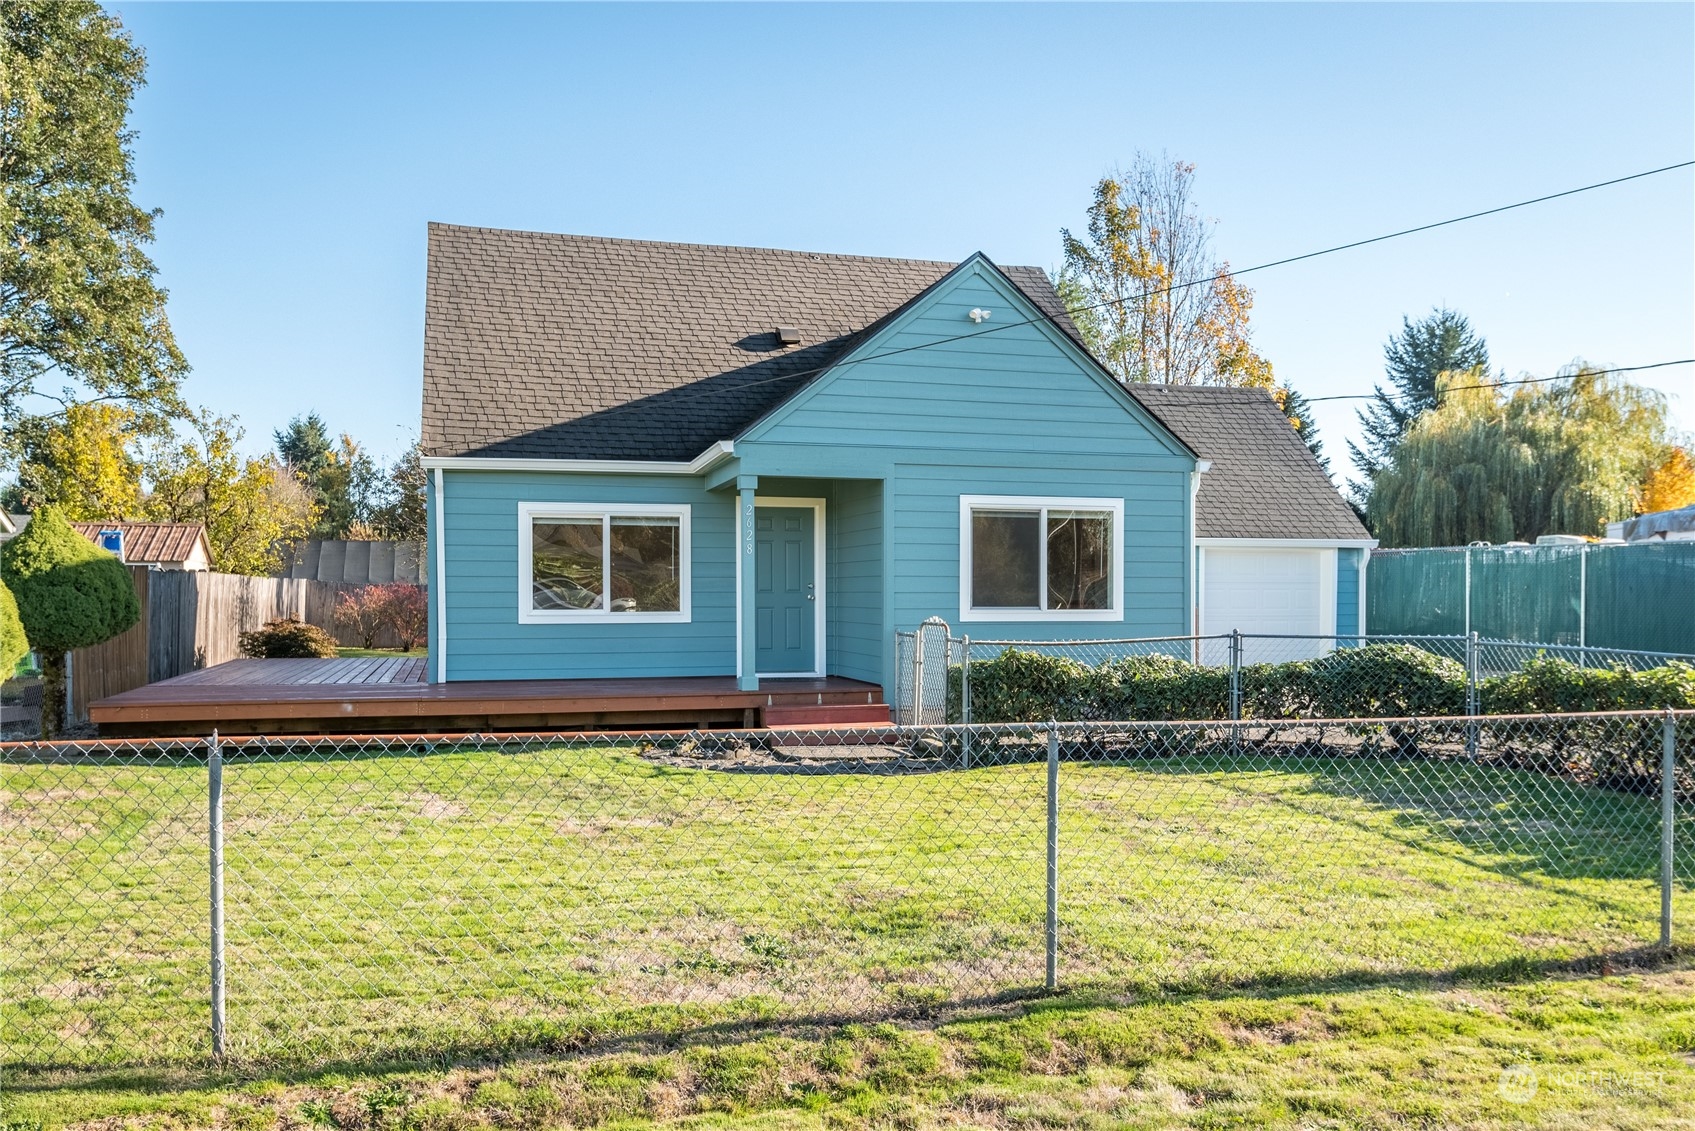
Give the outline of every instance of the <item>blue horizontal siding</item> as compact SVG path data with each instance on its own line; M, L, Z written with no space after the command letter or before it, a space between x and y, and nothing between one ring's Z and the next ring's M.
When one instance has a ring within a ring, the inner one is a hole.
M640 676L731 675L735 671L734 502L727 494L707 492L699 479L676 476L485 472L444 471L446 529L447 673L449 680L581 678ZM692 615L690 623L616 623L524 624L518 621L519 502L688 504L691 508L691 560Z
M1359 581L1362 557L1366 551L1355 548L1338 549L1336 607L1336 634L1342 637L1360 632Z

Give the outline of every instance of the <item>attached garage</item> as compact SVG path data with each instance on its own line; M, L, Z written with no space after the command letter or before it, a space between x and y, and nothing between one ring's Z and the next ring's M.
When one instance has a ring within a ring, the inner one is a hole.
M1134 394L1206 462L1206 470L1196 475L1195 519L1194 624L1201 635L1240 633L1289 637L1345 637L1364 634L1364 562L1375 543L1276 405L1262 390L1148 385L1136 387ZM1331 640L1245 640L1244 660L1251 663L1309 658L1331 649ZM1223 662L1223 647L1206 647L1204 660Z
M1311 548L1276 545L1202 545L1198 554L1200 632L1204 635L1226 634L1234 630L1254 636L1329 637L1337 633L1336 583L1339 549L1332 547ZM1329 642L1309 639L1256 640L1244 641L1244 662L1252 663L1311 658L1327 650Z

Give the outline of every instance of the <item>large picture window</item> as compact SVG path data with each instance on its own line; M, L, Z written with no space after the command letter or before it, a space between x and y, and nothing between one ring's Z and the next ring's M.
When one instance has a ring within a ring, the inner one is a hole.
M524 503L519 506L519 620L537 622L604 619L612 622L689 620L689 508L685 506L598 506Z
M961 618L967 620L1114 620L1122 618L1122 500L968 496L961 499Z

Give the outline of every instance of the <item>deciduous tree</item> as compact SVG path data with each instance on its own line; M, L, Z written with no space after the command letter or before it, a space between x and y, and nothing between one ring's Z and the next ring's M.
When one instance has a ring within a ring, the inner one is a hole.
M1643 513L1675 509L1695 504L1695 463L1691 459L1688 449L1677 446L1672 448L1663 462L1650 473L1644 484L1638 510Z
M1509 393L1493 386L1469 388L1488 379L1481 369L1442 376L1438 382L1438 405L1415 419L1374 480L1367 514L1373 531L1385 546L1461 545L1471 541L1533 540L1544 533L1601 534L1606 523L1635 513L1645 480L1665 461L1669 445L1665 403L1661 395L1580 365L1557 383L1519 386Z
M139 440L137 413L126 405L97 402L70 405L57 417L35 417L22 422L17 440L20 451L17 485L17 501L27 510L53 505L71 521L92 521L140 518L144 509L142 467L136 451Z
M146 504L147 517L163 521L193 521L205 524L215 566L219 571L264 576L274 572L294 543L305 536L315 520L311 499L277 460L242 456L237 449L243 434L233 420L202 412L194 416L192 436L159 443L150 450L146 473L153 487Z
M406 541L421 541L425 540L427 522L426 499L427 473L421 462L421 445L415 442L399 458L382 479L370 524L380 538Z
M139 414L166 418L181 409L180 383L187 370L165 313L165 292L155 282L155 267L146 252L158 213L140 208L131 198L134 178L128 115L131 99L144 80L144 56L116 19L90 0L10 0L0 12L0 223L7 237L0 244L0 425L8 434L26 416L57 413L69 405L91 400L124 404Z
M1065 264L1059 279L1060 294L1089 347L1123 382L1273 386L1272 365L1252 348L1248 320L1254 293L1228 273L1228 264L1213 258L1210 222L1201 217L1191 198L1194 165L1138 154L1129 169L1106 176L1096 186L1083 237L1062 229Z

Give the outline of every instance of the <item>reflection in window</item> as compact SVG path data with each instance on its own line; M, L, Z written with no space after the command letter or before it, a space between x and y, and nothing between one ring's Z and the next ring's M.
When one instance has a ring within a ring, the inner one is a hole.
M603 521L597 517L571 517L533 521L532 596L533 608L537 610L600 609L604 588L602 576L604 553Z
M1015 507L972 507L970 514L970 608L1053 611L1112 610L1114 597L1112 512L1105 511L1041 506Z
M531 519L531 612L679 613L683 607L682 519L677 515L631 516L608 513L566 516L553 515Z

